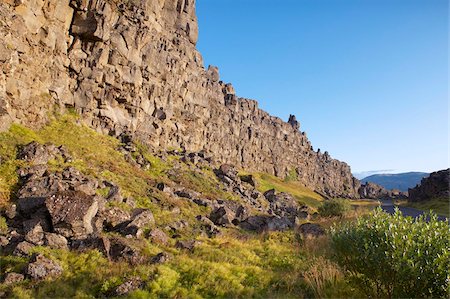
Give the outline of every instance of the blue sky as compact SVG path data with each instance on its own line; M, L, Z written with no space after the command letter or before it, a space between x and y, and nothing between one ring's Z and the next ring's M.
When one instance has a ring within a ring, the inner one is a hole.
M388 169L392 172L417 171L433 171L449 167L448 44L448 0L286 0L280 1L258 0L197 0L197 14L199 19L200 33L198 47L204 58L206 66L211 64L219 67L222 81L232 82L239 96L258 100L261 108L286 120L291 113L296 115L301 124L301 130L306 131L315 149L328 150L332 156L350 164L353 172Z

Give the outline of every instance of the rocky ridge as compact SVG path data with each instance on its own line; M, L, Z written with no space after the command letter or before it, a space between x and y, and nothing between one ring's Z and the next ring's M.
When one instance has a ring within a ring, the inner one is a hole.
M201 55L195 47L198 36L198 27L195 12L195 1L181 0L137 1L74 0L70 1L42 0L25 1L5 0L0 5L0 130L5 130L14 122L32 126L39 126L47 121L49 113L57 107L74 109L81 115L82 121L98 131L118 137L125 133L138 138L156 151L179 147L188 152L203 152L213 156L219 164L228 163L247 170L265 172L282 177L292 174L306 186L328 197L358 197L359 182L352 176L348 165L331 158L327 152L314 151L305 133L300 131L300 124L293 115L287 123L260 110L256 101L239 98L231 85L221 82L217 67L204 68Z
M420 184L415 187L408 190L409 196L409 201L423 201L431 199L444 198L450 199L450 169L445 169L447 170L443 170L431 173L429 177L422 179Z

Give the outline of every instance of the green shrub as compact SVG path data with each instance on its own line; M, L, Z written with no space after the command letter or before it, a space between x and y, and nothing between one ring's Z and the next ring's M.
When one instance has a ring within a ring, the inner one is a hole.
M352 223L345 223L340 226L331 228L332 247L337 262L351 274L352 279L362 287L369 296L413 298L424 297L447 297L449 293L449 270L450 257L449 246L450 234L447 222L438 221L435 215L428 215L429 219L424 215L416 219L402 216L401 212L397 209L394 215L390 215L377 208L369 217L363 217Z
M333 200L329 200L322 203L322 204L318 209L319 214L324 217L331 217L338 216L340 217L344 215L350 208L350 206L348 202L344 200L340 200L334 199Z

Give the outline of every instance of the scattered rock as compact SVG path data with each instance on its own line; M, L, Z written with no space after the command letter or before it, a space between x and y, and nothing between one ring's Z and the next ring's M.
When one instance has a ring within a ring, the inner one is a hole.
M193 251L194 249L198 244L198 242L194 240L187 240L185 241L177 241L176 245L174 246L177 248L190 251Z
M3 282L5 285L9 285L14 284L20 282L22 282L24 279L24 275L22 274L11 272L12 273L7 273Z
M224 164L220 166L220 168L216 171L216 175L220 178L226 177L232 180L236 180L237 179L237 175L238 173L234 166L229 164Z
M105 229L111 231L115 229L122 224L130 222L131 216L128 212L124 211L121 209L116 207L112 207L112 208L105 209L101 214L101 218L103 219L103 222Z
M13 252L13 255L22 257L26 257L30 255L31 252L34 247L34 245L26 241L24 241L19 243L18 243Z
M66 191L64 192L59 192L49 197L45 201L45 205L50 215L54 231L66 237L73 237L78 238L87 236L89 234L93 233L92 221L98 210L98 201L96 197L88 195L79 191Z
M299 231L304 237L309 238L315 238L325 234L325 229L324 231L323 227L318 224L310 223L306 223L301 225L300 224Z
M164 252L161 252L152 258L150 262L153 264L160 264L168 262L170 259L170 255Z
M138 277L132 277L122 284L115 289L115 295L118 296L125 296L131 292L132 292L142 287L143 285L143 281Z
M137 209L133 211L132 219L125 227L120 230L121 233L126 236L128 235L140 238L143 234L143 228L145 227L149 228L155 225L155 220L153 215L150 210L142 209Z
M71 244L70 245L71 249L80 251L82 252L88 250L95 249L99 251L104 254L104 256L108 258L108 259L112 259L110 252L111 250L111 241L106 237L102 236L98 236L92 235L94 236L89 236L88 238L82 239L78 239L72 240ZM118 257L113 257L116 258Z
M68 242L66 238L60 235L53 233L45 233L44 236L44 244L49 247L53 249L68 249Z
M224 226L232 224L235 217L236 216L234 212L229 209L229 208L223 206L218 208L211 212L210 217L209 217L214 224Z
M43 245L44 243L44 230L43 230L41 225L38 220L33 219L29 221L33 221L33 227L26 228L25 231L25 239L26 241L36 245ZM26 226L26 222L24 222L24 226Z
M47 258L41 254L34 254L31 259L29 264L27 266L25 272L27 276L34 280L40 280L44 279L48 277L55 277L60 276L63 272L62 267L57 263Z
M241 181L244 182L248 183L249 184L253 187L257 187L257 183L254 177L252 176L254 175L244 175L240 176Z
M168 244L169 240L169 238L162 230L155 228L150 231L148 236L150 240L154 243L156 243L164 246Z
M126 241L119 239L111 239L110 242L110 251L109 249L110 258L115 261L119 261L122 260L128 262L129 264L136 265L141 264L145 262L145 258L141 255L140 251L128 245Z

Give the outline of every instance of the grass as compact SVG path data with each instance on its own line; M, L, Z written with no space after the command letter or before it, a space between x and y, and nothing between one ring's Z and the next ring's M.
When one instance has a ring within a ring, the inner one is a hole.
M114 138L102 135L79 123L76 114L56 116L47 126L35 131L14 124L9 131L0 134L0 154L2 161L0 168L0 201L4 206L13 201L18 182L17 168L27 165L16 158L18 148L32 141L63 145L73 158L69 164L58 158L51 160L48 166L53 171L59 171L68 166L75 167L86 175L102 180L109 180L121 187L122 195L134 198L139 207L150 208L160 229L182 219L189 221L189 227L179 233L181 239L195 239L201 242L192 253L174 248L175 240L171 239L168 245L156 245L145 239L136 240L136 244L148 259L162 251L169 253L173 259L162 265L152 265L145 263L131 267L126 264L109 261L97 251L79 253L38 247L34 249L61 264L65 271L61 277L36 283L29 280L10 286L0 285L0 292L5 291L10 297L27 298L70 297L87 298L111 296L113 290L131 276L139 276L145 283L144 289L130 293L131 298L308 298L316 296L352 297L351 287L334 264L327 260L328 239L325 237L316 241L306 240L303 243L295 231L255 234L236 228L222 228L222 234L213 239L202 237L195 216L209 214L210 209L198 206L185 199L170 196L154 188L159 181L169 185L175 183L181 187L192 189L211 199L226 199L240 201L239 197L224 190L210 168L195 169L189 164L179 163L176 157L161 159L151 153L141 144L136 144L138 151L149 163L149 169L142 169L127 162L124 155L118 150L120 143ZM283 180L267 174L255 174L259 191L275 190L292 194L299 202L318 208L324 199L291 178ZM2 274L22 271L26 264L26 259L0 255ZM7 229L4 219L0 217L0 232ZM109 188L96 191L101 195L107 195ZM177 207L180 212L172 212ZM327 219L326 224L334 220Z
M146 283L143 289L130 294L131 298L293 298L310 298L318 294L343 294L347 297L351 296L350 287L343 277L339 268L326 258L311 256L304 246L299 243L297 234L292 231L259 235L230 231L215 239L199 238L200 244L192 253L172 248L164 248L174 257L168 263L161 265L142 264L132 267L122 263L114 263L107 261L97 250L83 253L76 253L63 250L52 250L41 247L34 249L61 265L64 270L63 275L56 279L43 281L37 284L28 280L12 287L0 286L0 291L9 291L12 297L28 298L69 297L89 298L110 296L115 288L130 277L138 276ZM6 271L19 271L25 267L25 259L13 257L0 257L0 263ZM146 242L148 254L155 254L163 249Z
M437 199L428 200L420 202L415 202L401 201L397 203L401 206L409 207L417 209L428 212L428 211L432 211L439 215L444 216L448 218L450 217L450 199L448 198L435 198Z
M279 192L284 192L288 193L292 195L300 202L314 208L318 208L323 200L323 197L307 188L303 186L300 182L293 180L283 180L277 177L268 174L262 173L254 174L258 184L258 189L261 193L271 189L274 189Z

